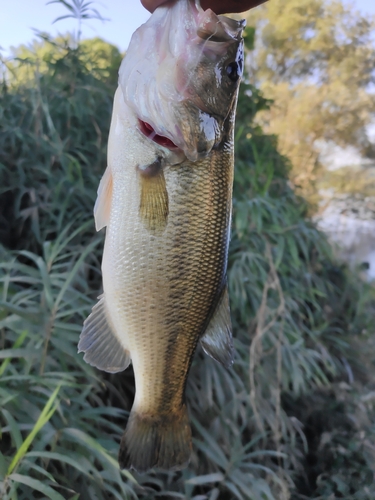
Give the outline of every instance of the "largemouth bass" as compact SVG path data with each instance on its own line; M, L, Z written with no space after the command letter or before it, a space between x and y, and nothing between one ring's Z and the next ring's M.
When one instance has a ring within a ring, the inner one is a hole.
M201 9L198 3L188 0L180 0L156 10L149 20L135 32L119 72L119 86L116 92L108 146L108 166L100 183L94 212L97 230L107 227L102 266L103 294L85 322L78 346L86 362L106 372L123 371L133 362L136 390L134 404L120 445L119 460L120 468L132 468L142 472L154 467L180 469L187 465L191 452L191 433L184 396L187 376L199 340L207 353L227 367L232 363L232 337L226 275L231 216L234 151L233 129L238 90L243 64L242 30L245 24Z

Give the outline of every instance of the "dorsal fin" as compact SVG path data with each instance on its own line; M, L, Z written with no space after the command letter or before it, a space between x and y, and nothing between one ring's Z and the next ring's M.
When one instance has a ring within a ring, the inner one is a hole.
M108 165L101 180L98 189L96 202L94 208L95 225L97 231L108 225L110 213L112 197L113 182L111 169Z

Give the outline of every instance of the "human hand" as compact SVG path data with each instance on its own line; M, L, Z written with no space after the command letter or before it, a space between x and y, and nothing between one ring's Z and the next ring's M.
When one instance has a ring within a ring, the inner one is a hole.
M209 8L213 10L216 14L233 13L238 13L243 12L259 5L263 3L268 0L201 0L201 5L204 10ZM163 4L169 0L141 0L142 5L148 10L152 13L156 8Z

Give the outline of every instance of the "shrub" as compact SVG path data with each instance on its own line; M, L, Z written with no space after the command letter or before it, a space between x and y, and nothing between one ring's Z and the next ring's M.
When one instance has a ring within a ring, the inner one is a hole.
M103 64L93 67L90 44L73 49L46 41L48 49L41 66L33 53L12 67L14 78L2 84L0 149L1 281L0 421L2 426L0 448L0 486L4 500L30 498L73 499L152 498L280 500L304 493L325 495L345 490L340 486L347 464L324 464L336 468L337 476L322 476L318 465L307 488L303 478L308 471L308 454L317 449L303 425L311 422L310 401L323 394L335 393L336 382L350 365L349 337L361 329L368 316L356 306L363 295L333 259L326 239L306 217L306 202L294 194L288 183L288 160L277 153L277 141L252 125L256 111L269 105L254 87L242 85L236 131L236 165L232 238L228 272L236 352L234 368L227 371L199 351L195 357L188 383L187 395L193 427L194 451L190 467L181 472L138 474L118 471L117 448L135 392L131 369L116 375L102 374L84 363L76 348L81 326L101 290L100 263L103 234L95 234L92 213L99 179L106 166L106 144L115 82L108 72L102 79ZM358 446L351 476L360 475L357 491L352 480L350 493L370 488L371 466ZM25 66L34 69L33 75L17 83L17 71L24 73ZM357 443L353 427L345 436L343 447ZM334 410L344 416L348 407L347 402ZM337 443L324 443L336 457Z

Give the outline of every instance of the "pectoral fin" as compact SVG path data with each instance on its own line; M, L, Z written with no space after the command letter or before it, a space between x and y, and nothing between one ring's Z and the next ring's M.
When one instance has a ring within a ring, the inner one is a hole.
M230 314L229 299L227 285L225 285L220 298L210 322L204 334L200 340L202 346L205 352L213 358L221 363L224 367L229 368L233 362L233 351L232 328Z
M153 232L164 230L167 223L167 219L169 210L167 188L162 166L161 159L157 158L152 164L144 166L138 166L140 185L140 201L139 212L141 218L148 229Z
M113 182L111 170L108 165L100 182L98 190L96 202L94 208L94 214L96 230L98 231L104 227L108 225L109 218L110 214L112 195Z
M82 329L78 346L78 352L85 352L84 359L89 364L101 370L113 373L125 370L128 366L130 362L130 354L123 346L111 327L106 311L105 299L103 295L99 298L98 303L94 306L91 313L85 321Z

